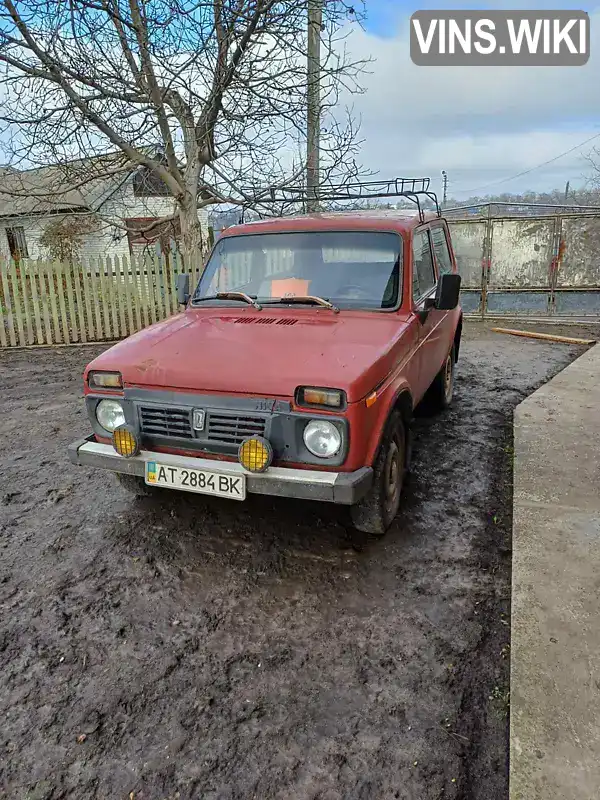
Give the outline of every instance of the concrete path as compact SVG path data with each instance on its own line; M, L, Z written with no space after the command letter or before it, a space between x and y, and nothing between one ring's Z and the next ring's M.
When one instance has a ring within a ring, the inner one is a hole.
M516 408L515 426L511 686L511 739L510 800L598 800L600 796L600 345L596 345Z

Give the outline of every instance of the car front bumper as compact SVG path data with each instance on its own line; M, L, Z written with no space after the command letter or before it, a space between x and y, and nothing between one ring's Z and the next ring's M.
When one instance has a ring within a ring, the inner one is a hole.
M249 473L239 463L144 451L134 458L124 458L117 453L112 446L96 442L91 436L72 443L69 447L69 457L72 463L79 465L100 468L144 478L146 461L155 461L158 455L162 464L194 469L203 469L230 476L245 475L247 492L252 493L330 502L345 505L353 505L363 498L372 485L373 471L367 467L348 473L273 467L260 474Z

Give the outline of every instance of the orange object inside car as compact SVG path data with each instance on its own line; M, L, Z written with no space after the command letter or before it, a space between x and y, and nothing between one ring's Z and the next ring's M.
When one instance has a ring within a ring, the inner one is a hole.
M271 298L283 297L306 296L309 292L310 280L306 280L293 278L287 279L280 279L271 281Z

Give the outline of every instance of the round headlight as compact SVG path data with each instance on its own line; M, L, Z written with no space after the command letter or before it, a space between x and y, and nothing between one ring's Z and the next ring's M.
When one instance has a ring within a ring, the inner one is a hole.
M107 431L112 433L117 428L125 424L125 418L123 409L120 403L114 400L102 399L96 407L96 417L100 425Z
M326 458L332 457L338 453L341 447L342 440L340 432L336 426L330 422L325 420L313 420L305 427L303 436L305 445L310 452L317 457Z

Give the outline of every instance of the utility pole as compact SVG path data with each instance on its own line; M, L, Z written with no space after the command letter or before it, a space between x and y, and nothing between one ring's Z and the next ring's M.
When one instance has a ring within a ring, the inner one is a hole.
M445 170L442 170L441 175L442 173L443 181L443 196L442 205L444 206L446 205L447 195L447 185L448 179L447 174Z
M570 181L567 181L566 184L564 198L565 202L567 201L569 192L570 185Z
M308 6L307 66L307 147L306 170L307 200L307 212L314 212L319 210L319 195L320 127L320 83L321 61L320 54L322 15L322 0L307 0Z

